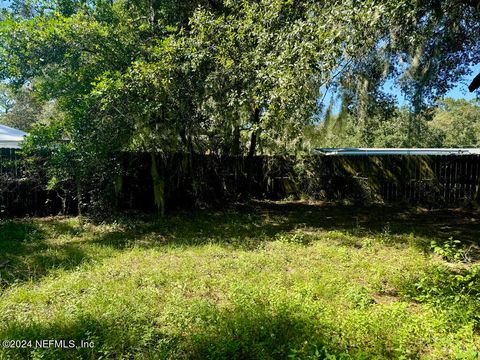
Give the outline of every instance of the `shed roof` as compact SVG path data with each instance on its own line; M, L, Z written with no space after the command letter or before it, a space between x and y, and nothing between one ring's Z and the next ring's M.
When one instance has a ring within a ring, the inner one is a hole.
M473 155L475 154L480 155L480 148L318 148L314 150L317 153L331 156L334 155Z
M24 139L24 137L28 135L26 132L6 126L0 124L0 148L20 148L20 144Z

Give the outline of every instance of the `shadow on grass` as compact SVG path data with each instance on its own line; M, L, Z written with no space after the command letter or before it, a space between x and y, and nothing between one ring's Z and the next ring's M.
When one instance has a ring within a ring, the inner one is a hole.
M333 330L320 323L317 319L307 315L300 309L270 309L264 305L258 304L254 306L238 307L233 310L217 309L210 306L206 309L199 308L196 313L201 322L192 328L189 333L177 347L175 357L193 359L317 359L334 358L339 359L341 354L344 359L348 358L332 340Z
M318 228L327 230L366 231L373 234L380 234L388 230L391 234L405 235L412 234L437 238L452 236L463 242L478 242L480 231L480 213L457 209L429 210L412 207L395 207L378 205L366 206L346 206L331 204L280 203L267 203L262 207L272 214L285 215L286 223L291 225L302 224L309 227Z
M47 242L50 236L57 234L77 234L79 231L69 224L58 221L49 221L48 232L33 220L14 221L8 220L0 223L0 288L4 288L15 282L31 280L34 281L44 276L54 269L72 269L90 258L77 245L68 243L58 244L51 244Z
M178 314L185 323L172 325L167 326L138 317L138 314L121 312L112 313L109 319L96 319L90 316L79 317L67 323L58 321L40 324L10 324L1 335L0 340L7 339L28 340L34 342L44 339L73 340L77 344L89 342L93 344L93 348L73 349L60 349L53 346L45 349L5 349L5 357L13 359L42 358L69 359L125 358L164 359L303 359L308 358L323 359L329 356L341 354L341 350L331 341L332 330L319 325L317 320L297 311L272 309L259 305L246 309L222 310L203 302L188 310L188 314ZM347 359L347 355L343 354L342 358Z
M345 206L333 204L281 203L260 202L247 205L240 205L227 211L191 213L169 216L163 219L146 217L139 221L123 218L115 221L126 226L128 230L99 234L92 242L121 249L134 244L147 247L165 245L192 246L210 243L252 249L266 241L274 240L277 234L301 228L324 231L337 231L348 232L361 236L389 236L392 244L407 242L407 237L413 235L416 239L414 245L425 251L430 250L430 240L446 240L451 237L465 245L480 246L480 217L478 213L460 210L427 210L416 208L377 206L362 207L358 206Z

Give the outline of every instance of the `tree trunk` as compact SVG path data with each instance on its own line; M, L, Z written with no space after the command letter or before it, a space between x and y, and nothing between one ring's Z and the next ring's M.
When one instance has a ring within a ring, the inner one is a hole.
M247 189L247 193L246 195L248 199L252 194L252 190L255 188L254 181L255 165L253 159L256 152L258 137L260 130L254 125L258 125L260 120L260 112L259 108L255 108L253 113L251 122L253 127L251 135L249 148L248 152L247 163L247 178L248 182Z
M257 141L259 130L257 129L253 129L251 134L250 143L248 154L248 157L252 157L256 154ZM257 106L254 111L252 117L252 125L258 125L260 120L260 110Z
M240 127L237 125L236 125L233 132L233 141L231 149L231 154L236 156L241 155L241 134Z
M155 154L151 151L151 175L153 184L154 198L154 203L157 209L158 214L163 217L165 212L164 191L165 184L164 177L159 174L157 166Z
M78 216L82 217L81 216L83 215L83 205L82 188L80 182L80 181L77 177L76 181L77 205Z

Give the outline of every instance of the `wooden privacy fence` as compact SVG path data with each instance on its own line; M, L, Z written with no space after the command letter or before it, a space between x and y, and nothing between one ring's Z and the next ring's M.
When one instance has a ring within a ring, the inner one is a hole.
M317 183L312 179L307 179L305 191L314 197L323 197L337 199L353 199L391 203L401 202L415 204L424 204L440 206L451 206L468 204L479 200L480 171L480 155L421 156L415 155L352 156L322 156L310 159L310 167L313 174L320 175ZM321 191L321 196L316 192Z
M201 155L187 155L177 154L157 160L159 172L164 182L165 198L167 205L189 204L193 202L207 204L217 200L246 199L250 198L279 199L289 196L328 200L351 200L365 202L373 202L421 204L440 207L465 205L479 200L480 170L480 155L444 156L391 155L373 156L333 156L315 155L299 157L292 156L220 157ZM142 204L151 204L151 189L145 189L145 181L141 181L149 176L151 160L145 156L129 154L122 167L127 170L124 174L123 180L124 188L120 195L125 200L128 196L130 205L137 199L142 199ZM124 208L132 207L124 201Z
M281 199L289 196L328 200L349 200L361 202L372 202L422 204L434 207L460 206L479 202L480 168L480 155L444 156L388 155L333 156L313 155L300 157L288 156L222 157L198 154L183 154L155 155L156 174L153 178L151 154L133 153L117 154L112 161L112 166L96 173L83 182L81 194L73 181L63 183L63 188L46 190L47 179L29 179L21 164L21 159L15 151L2 149L0 153L0 215L44 215L65 212L75 213L80 195L82 204L87 212L97 204L105 206L102 211L109 211L109 206L121 211L128 210L154 211L159 200L168 209L183 207L201 207L219 203L253 198L264 199Z
M45 190L45 185L27 177L24 171L23 161L18 149L0 148L0 217L14 215L42 215L52 213L52 208L50 207L49 192Z
M466 156L435 156L420 158L407 172L409 179L405 182L397 182L393 181L382 184L380 191L382 198L387 202L395 202L402 201L414 203L463 204L469 203L478 199L480 179L480 155L468 155ZM392 163L396 160L391 159Z

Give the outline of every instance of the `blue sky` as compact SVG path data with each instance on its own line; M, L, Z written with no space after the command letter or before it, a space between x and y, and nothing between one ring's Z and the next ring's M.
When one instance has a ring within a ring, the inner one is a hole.
M478 96L478 92L470 93L468 90L468 86L473 79L480 71L480 63L475 66L471 67L472 72L471 75L465 77L458 82L445 96L456 99L460 99L473 100ZM398 88L392 87L387 85L385 88L391 94L395 95L400 105L406 104L406 101L401 93Z

